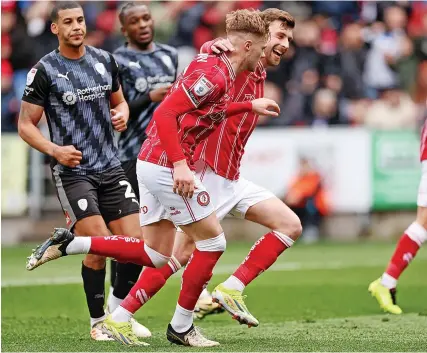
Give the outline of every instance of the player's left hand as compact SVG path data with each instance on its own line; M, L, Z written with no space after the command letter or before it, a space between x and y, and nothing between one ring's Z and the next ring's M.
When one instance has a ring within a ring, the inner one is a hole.
M115 130L119 132L122 132L126 130L127 128L127 121L128 119L124 114L117 110L113 109L110 110L111 116L112 124Z
M257 114L260 115L276 117L278 116L280 112L280 108L278 104L274 101L270 99L266 98L260 98L252 101L252 111Z

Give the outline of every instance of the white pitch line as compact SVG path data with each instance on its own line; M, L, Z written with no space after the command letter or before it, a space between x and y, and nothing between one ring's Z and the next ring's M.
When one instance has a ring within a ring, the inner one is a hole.
M348 263L340 261L320 262L313 262L309 263L299 262L292 262L275 264L267 271L272 272L277 272L313 270L330 270L343 269L357 267L375 267L384 265L384 261L375 261L357 263ZM83 279L79 276L55 277L39 277L35 276L31 278L6 279L2 279L1 284L1 288L8 287L31 286L46 285L80 284L81 284ZM233 265L227 264L229 265L219 265L213 270L215 275L231 274L240 264ZM177 275L175 278L179 278Z

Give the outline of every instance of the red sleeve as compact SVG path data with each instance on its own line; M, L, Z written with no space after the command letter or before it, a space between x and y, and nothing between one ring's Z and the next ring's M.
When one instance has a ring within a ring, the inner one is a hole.
M166 98L155 111L153 117L156 122L158 135L162 146L166 152L168 159L173 163L186 159L180 144L178 134L178 126L177 121L179 116L188 112L194 110L194 106L182 87L180 87Z
M159 106L154 113L154 118L156 122L158 135L162 146L166 152L168 159L173 163L186 159L179 140L178 131L178 117L184 114L197 109L201 109L203 106L215 101L224 95L225 91L225 84L223 76L211 67L198 69L191 73L185 74L181 81L181 85L166 98Z
M216 69L209 68L211 70L198 71L191 74L183 80L182 86L189 99L193 104L193 108L198 108L207 103L208 102L212 102L217 100L225 94L226 86L224 78Z
M233 102L227 107L226 112L227 117L229 117L235 115L252 111L252 102L250 101L247 101L243 102Z
M212 50L211 51L211 46L217 41L221 38L216 38L216 39L206 42L202 45L200 49L200 53L209 54L214 54Z

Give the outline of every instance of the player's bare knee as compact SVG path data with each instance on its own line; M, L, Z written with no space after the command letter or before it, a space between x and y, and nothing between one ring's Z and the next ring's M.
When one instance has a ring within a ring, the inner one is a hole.
M278 219L277 223L273 230L279 232L283 234L285 234L294 241L295 241L299 238L302 233L302 225L300 220L298 216L294 214L291 218L289 215L285 218L286 217L280 217L282 218Z
M189 244L185 244L188 246L181 246L173 251L173 255L178 261L182 266L186 265L194 250L194 242L193 242Z
M110 234L105 224L101 222L92 222L89 227L85 225L80 226L78 222L74 228L74 231L75 235L82 236L89 236L93 237L97 236L101 236L105 237L110 235Z
M427 229L427 208L419 206L417 210L417 212L416 223L420 224L424 229Z
M130 232L128 236L131 237L138 239L143 240L143 237L142 232L140 227L137 228L139 229L136 229L131 232Z
M193 252L195 248L195 244L192 238L186 234L179 228L176 233L174 247L173 251L173 255L182 266L186 265Z
M192 248L188 249L183 249L176 253L174 251L174 255L173 255L176 259L181 265L181 266L185 266L188 262L194 250Z
M105 268L106 262L106 258L102 256L90 254L87 254L83 262L85 266L95 270L97 270Z
M222 228L217 218L215 213L212 214L205 218L187 225L181 225L180 227L185 233L187 235L195 242L204 240L208 240L214 238L223 233Z

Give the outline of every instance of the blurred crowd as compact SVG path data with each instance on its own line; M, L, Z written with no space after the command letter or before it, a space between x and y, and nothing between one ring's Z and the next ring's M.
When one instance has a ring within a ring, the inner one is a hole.
M427 1L260 1L147 1L155 20L156 40L177 47L179 51L180 68L185 67L198 51L203 42L225 35L224 17L227 12L243 7L261 9L269 7L277 7L290 12L297 20L293 41L280 66L269 71L265 89L265 96L274 99L281 105L282 113L279 118L269 119L261 117L258 124L268 126L300 126L327 127L333 125L366 126L377 129L418 128L427 115ZM40 58L57 47L57 39L50 31L49 15L53 3L48 1L1 1L1 43L2 49L1 74L2 78L1 107L2 131L16 131L17 114L28 71ZM123 2L117 1L81 1L85 13L88 32L86 43L113 52L123 41L118 20L118 10Z

